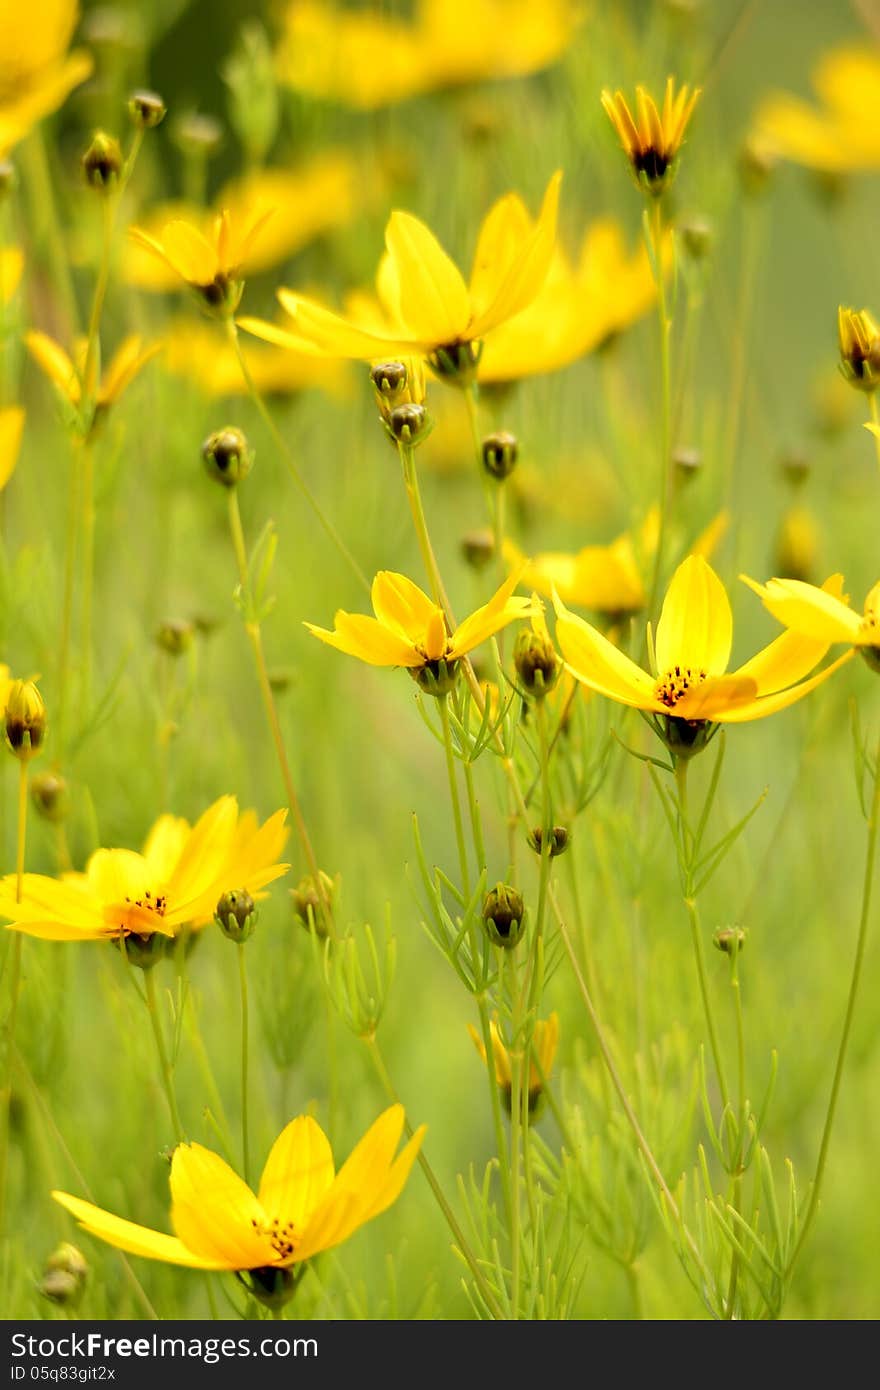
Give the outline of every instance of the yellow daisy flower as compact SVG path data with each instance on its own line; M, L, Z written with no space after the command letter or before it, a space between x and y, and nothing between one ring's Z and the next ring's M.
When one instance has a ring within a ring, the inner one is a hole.
M536 1020L533 1033L528 1088L529 1113L535 1113L542 1094L543 1081L550 1077L558 1046L559 1034L559 1015L554 1011L547 1020ZM508 1111L511 1105L512 1075L510 1054L503 1041L496 1020L491 1020L490 1032L496 1080ZM468 1030L476 1048L485 1063L486 1050L482 1039L474 1027L468 1024Z
M590 688L622 704L650 713L658 733L677 755L687 757L704 746L714 724L752 721L787 707L820 685L849 657L850 653L809 679L803 679L824 656L831 642L825 638L786 632L732 673L727 672L732 643L732 613L724 586L702 556L691 555L677 569L666 594L654 641L655 675L644 671L593 627L569 612L557 595L555 601L557 616L556 637L571 674ZM828 594L840 592L839 575L825 581Z
M295 323L291 333L258 319L242 318L239 326L271 342L328 355L375 361L396 354L424 356L438 376L463 384L472 379L485 336L528 306L541 289L553 254L561 173L557 171L549 182L537 222L527 231L518 210L520 200L510 194L495 203L481 226L469 285L425 223L405 211L393 211L385 230L386 253L379 270L378 283L383 315L364 321L361 316L342 317L313 300L284 289L278 291L279 302Z
M349 1238L356 1230L391 1206L401 1192L421 1146L426 1127L421 1126L395 1158L404 1123L404 1108L398 1104L385 1110L363 1136L337 1173L328 1139L314 1119L304 1114L290 1121L271 1148L256 1194L219 1155L197 1143L180 1143L173 1152L170 1176L172 1236L131 1222L67 1193L54 1191L51 1196L76 1218L81 1228L118 1249L147 1258L204 1271L250 1272L257 1295L284 1295L284 1272Z
M846 643L859 652L874 670L880 670L880 581L868 592L862 614L850 608L848 596L842 594L842 576L835 576L836 586L831 592L824 585L821 589L805 581L789 578L772 578L765 584L761 584L742 574L743 581L761 597L765 607L790 631L827 644Z
M638 184L654 196L661 194L673 175L677 158L686 129L701 91L697 87L693 91L685 84L676 95L674 79L670 76L667 80L661 112L646 87L639 85L636 89L636 115L635 119L622 92L605 89L601 95L601 102L620 140Z
M149 361L161 351L162 343L155 343L145 347L140 335L130 335L120 345L99 382L84 383L83 377L86 370L87 342L82 338L76 343L73 360L56 341L42 331L32 330L25 334L25 344L33 359L74 410L80 411L85 393L86 403L93 406L92 420L83 421L87 433L98 418L116 402ZM99 364L95 353L95 373Z
M22 408L15 406L0 408L0 492L6 487L17 465L26 414Z
M225 795L213 804L191 828L184 819L164 814L154 825L140 853L126 849L99 849L92 854L84 872L67 873L58 879L37 874L24 874L21 901L16 902L16 875L0 879L0 917L8 919L7 928L45 939L63 941L92 941L160 937L173 938L186 928L197 928L212 921L217 900L227 889L244 889L253 895L287 871L289 865L277 862L287 836L285 811L278 811L260 827L253 812L239 813L235 797Z
M83 50L67 51L79 14L78 0L32 0L27 6L7 0L0 8L0 156L5 156L39 121L59 108L71 91L88 77L92 69L92 57Z
M150 252L171 269L177 277L197 293L206 308L221 315L232 314L238 306L244 286L243 276L258 237L275 209L259 206L239 216L224 208L214 219L208 235L190 221L175 219L165 224L157 237L140 228L131 227L128 234L136 244Z
M529 599L512 596L520 576L515 571L486 604L470 615L450 635L443 610L422 590L402 574L382 570L374 577L371 594L375 617L336 611L332 632L306 622L307 630L324 642L373 666L405 667L416 681L431 694L445 694L454 683L458 660L508 624L531 616L534 607Z

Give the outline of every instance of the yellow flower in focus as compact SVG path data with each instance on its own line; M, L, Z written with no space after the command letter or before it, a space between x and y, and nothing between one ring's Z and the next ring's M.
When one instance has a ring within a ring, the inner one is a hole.
M561 171L551 177L537 222L528 229L524 226L518 198L510 193L496 202L481 226L469 285L424 222L404 211L392 211L385 233L386 254L379 268L378 285L382 314L363 320L360 313L344 318L316 302L284 288L278 291L279 302L294 321L291 333L258 319L242 318L239 326L278 345L310 349L327 355L375 361L396 354L425 356L437 376L463 384L472 379L484 337L527 307L541 290L554 248Z
M78 0L33 0L26 5L13 0L3 0L0 10L0 157L5 156L39 121L59 108L71 91L88 77L92 69L92 57L82 49L67 53L79 14Z
M278 81L306 95L332 100L367 112L430 91L488 78L509 78L538 71L556 61L566 49L578 26L581 10L572 0L544 0L538 8L529 0L417 0L411 24L364 7L356 9L319 0L297 0L285 9L281 39L275 54Z
M311 1116L302 1115L289 1122L271 1148L256 1194L219 1155L196 1143L179 1143L172 1156L170 1179L172 1236L127 1221L67 1193L56 1191L51 1194L87 1232L128 1253L190 1268L211 1271L253 1272L255 1294L269 1296L282 1293L284 1285L278 1274L348 1239L356 1230L391 1206L401 1192L421 1146L426 1127L421 1126L395 1158L404 1123L403 1107L395 1104L378 1116L337 1173L328 1139Z
M600 347L644 315L656 300L656 286L643 241L633 254L626 249L618 222L605 217L591 223L585 234L577 264L573 264L557 245L543 287L528 307L499 326L487 341L478 366L478 381L487 383L504 382L559 369ZM672 265L672 233L666 231L663 249L664 270ZM520 202L518 212L527 230L532 220Z
M787 631L731 674L727 671L732 643L732 615L726 590L703 557L691 555L677 568L666 594L654 641L655 674L646 672L590 625L569 612L557 594L555 601L557 616L556 637L571 674L588 687L624 705L652 714L656 731L677 755L686 758L704 746L712 731L710 726L722 722L745 722L777 712L800 699L826 680L852 653L846 655L811 678L803 680L824 656L830 643L827 639ZM826 580L826 592L833 595L840 591L840 576Z
M559 1032L558 1014L554 1011L547 1020L539 1020L535 1022L532 1040L528 1087L528 1104L530 1113L534 1113L542 1096L543 1084L550 1077L558 1046ZM510 1054L503 1041L496 1020L490 1022L490 1032L496 1080L508 1111L511 1107L512 1075ZM468 1030L476 1048L485 1064L486 1060L486 1050L482 1039L473 1026L469 1025Z
M19 407L13 406L0 409L0 492L5 488L15 469L18 461L25 417L25 411Z
M362 179L354 158L344 151L327 150L295 168L266 168L255 170L224 185L211 210L184 203L165 203L149 211L138 230L154 242L161 242L166 225L183 220L210 240L213 236L217 216L226 208L233 225L247 225L250 216L271 208L272 216L261 226L247 249L246 269L252 275L278 265L329 230L347 224L363 200ZM127 247L122 271L127 282L145 290L161 292L177 288L181 276L176 266L136 238Z
M373 666L403 667L430 693L441 694L452 687L458 660L508 624L532 616L531 600L512 596L520 575L514 572L487 603L464 620L450 636L443 610L405 575L382 570L373 581L371 596L375 617L336 611L332 632L306 622L307 629L324 642Z
M823 56L812 75L812 82L820 100L817 107L789 93L774 92L761 103L754 118L754 129L780 156L808 168L831 174L880 167L880 52L867 46L847 46L835 49Z
M191 222L180 219L168 221L156 237L138 227L131 227L128 232L134 243L150 252L172 270L178 281L182 281L197 293L206 308L224 316L233 313L238 306L244 286L244 273L261 232L273 213L273 208L257 207L238 217L225 208L215 217L207 234Z
M692 91L685 84L676 95L674 78L668 77L661 112L646 87L639 85L636 89L636 114L634 118L622 92L605 89L601 95L601 103L617 133L629 161L637 183L654 197L662 193L674 174L676 162L686 129L701 91L698 87Z
M160 342L145 347L140 335L131 335L124 340L112 358L100 381L83 382L88 356L86 339L78 339L72 359L56 341L41 331L33 330L25 334L25 344L35 362L59 391L63 399L78 413L84 404L92 410L91 417L80 421L84 434L88 434L102 414L115 404L144 367L163 348ZM93 359L95 374L98 367L98 354Z
M228 888L244 889L253 895L287 871L289 865L278 862L286 837L286 811L278 811L260 827L253 812L239 813L235 797L225 795L212 805L192 827L181 818L164 814L154 825L140 854L127 849L99 849L91 855L84 872L65 873L60 880L37 874L24 874L22 900L16 903L16 875L0 879L0 917L8 919L8 928L45 939L62 941L117 940L124 937L150 938L154 933L171 939L185 928L198 928L212 921L217 900Z
M765 584L761 584L742 574L741 579L762 599L765 606L789 631L828 644L845 643L859 652L874 670L880 670L880 581L868 593L861 615L850 607L848 597L842 594L842 576L835 576L837 583L832 591L792 578L772 578Z

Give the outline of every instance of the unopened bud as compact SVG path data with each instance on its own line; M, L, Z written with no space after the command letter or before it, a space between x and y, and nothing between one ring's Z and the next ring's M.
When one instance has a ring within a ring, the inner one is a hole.
M82 1252L73 1244L65 1242L57 1247L47 1260L42 1277L37 1286L40 1293L51 1302L58 1304L75 1304L82 1295L89 1273L89 1266Z
M338 879L332 878L323 871L319 871L319 884L312 875L305 875L294 889L290 890L291 903L297 920L306 928L315 932L321 939L327 935L326 908L332 908L339 886Z
M69 798L67 781L59 773L49 771L36 774L30 781L31 798L38 815L52 823L58 823L67 816Z
M526 693L539 700L549 693L557 682L561 669L559 658L546 630L542 632L524 627L517 637L513 654L514 665L521 684Z
M421 443L430 432L433 423L424 405L408 402L393 407L387 417L387 426L394 439L403 444L413 447Z
M508 885L499 883L485 897L482 909L482 918L487 935L493 944L504 949L510 949L516 946L522 936L525 924L525 908L522 896L516 889Z
M205 158L215 153L221 144L223 136L223 129L220 123L211 116L195 112L189 112L181 115L175 124L174 134L177 145L185 156Z
M128 103L128 111L131 119L136 126L144 130L154 128L160 124L166 115L167 108L162 98L155 92L143 90L137 90L130 96Z
M0 201L14 191L17 186L17 173L14 165L9 159L0 159Z
M144 971L152 969L173 948L173 940L158 931L144 935L131 932L126 935L114 938L114 942L125 956L126 963Z
M249 475L253 464L253 456L244 433L236 427L228 426L211 434L202 444L202 458L207 471L212 478L227 487L233 487Z
M678 230L683 248L689 257L696 262L700 262L705 259L711 250L714 239L714 230L710 222L703 217L695 216L678 224Z
M405 388L407 383L407 373L405 363L398 361L390 361L376 364L372 367L370 375L373 386L379 396L385 399L396 399Z
M790 450L783 455L780 460L780 467L784 480L794 488L799 488L806 480L810 472L810 461L806 454L799 450Z
M729 926L717 929L713 936L713 944L722 952L731 955L738 954L744 945L747 933L743 928L735 926Z
M561 855L569 847L569 832L566 827L557 825L553 827L550 835L549 854L551 858ZM535 827L528 836L528 842L530 846L539 856L543 853L544 833L542 827Z
M466 533L462 538L460 544L462 555L466 562L475 570L481 570L490 562L495 553L495 542L492 532L486 527Z
M91 143L82 158L82 165L86 180L91 187L102 192L112 191L117 184L123 165L122 153L118 140L103 131L97 131L94 136Z
M500 431L487 436L482 442L482 460L485 471L496 480L502 481L510 475L516 465L518 456L518 442L514 435L505 431Z
M12 684L7 699L5 718L5 729L8 746L15 756L22 760L27 761L38 752L44 740L47 724L45 705L36 685L30 681L15 680Z
M168 619L161 623L156 633L155 640L160 649L172 657L177 657L183 654L191 648L194 635L194 624L188 620Z
M699 471L702 465L702 456L699 449L681 446L675 449L672 454L672 461L680 481L686 482L692 479Z
M244 889L226 891L220 898L215 909L215 920L227 938L238 943L244 942L253 934L257 920L257 913L253 897Z

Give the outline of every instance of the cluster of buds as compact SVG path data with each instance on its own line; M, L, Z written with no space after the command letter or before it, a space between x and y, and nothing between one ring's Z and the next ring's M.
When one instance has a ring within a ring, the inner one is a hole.
M232 488L248 476L253 466L254 457L244 433L236 426L227 426L210 434L203 444L201 452L204 465L210 477L225 487Z
M371 380L382 423L391 443L413 449L425 440L433 427L433 422L425 407L425 378L423 366L417 358L404 361L387 361L374 364L371 369Z
M855 388L870 393L874 392L880 384L880 327L867 309L858 311L840 306L838 316L840 367L844 378Z

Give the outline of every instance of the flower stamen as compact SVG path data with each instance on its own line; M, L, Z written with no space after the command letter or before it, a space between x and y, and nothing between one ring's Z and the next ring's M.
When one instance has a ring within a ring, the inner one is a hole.
M671 710L681 701L690 689L703 683L707 678L707 670L700 668L697 669L678 665L666 673L655 685L655 698Z

